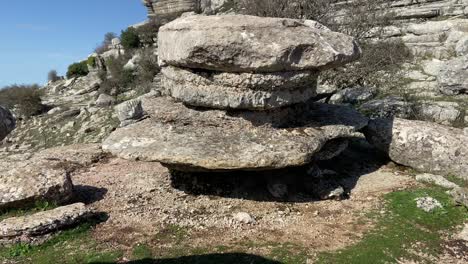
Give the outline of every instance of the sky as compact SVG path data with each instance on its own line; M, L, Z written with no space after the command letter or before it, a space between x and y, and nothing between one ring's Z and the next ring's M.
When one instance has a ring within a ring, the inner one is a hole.
M105 33L110 32L119 33L130 25L144 21L146 17L146 10L140 0L6 0L0 0L0 87L13 84L30 84L34 83L43 84L47 82L47 73L54 68L60 75L64 75L68 66L72 63L85 59L92 53L97 45L102 42Z

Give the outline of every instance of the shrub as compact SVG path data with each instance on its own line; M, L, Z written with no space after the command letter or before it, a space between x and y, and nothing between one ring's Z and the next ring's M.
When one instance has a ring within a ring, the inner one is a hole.
M103 82L100 88L100 92L113 95L116 95L126 91L136 80L134 71L129 69L125 69L124 66L132 56L131 53L127 53L124 55L122 55L117 58L109 58L106 62L106 66L107 70L110 75L110 78L107 78L107 74L99 74L103 77Z
M96 57L92 56L88 57L87 61L87 65L92 66L90 67L95 67L96 65Z
M13 85L5 87L2 89L0 89L0 104L10 109L15 109L17 114L28 117L39 114L45 109L41 102L41 96L43 95L43 91L38 85L34 84L35 85Z
M109 46L114 38L117 38L117 34L116 34L112 32L109 32L105 34L103 42L100 44L95 48L95 52L98 54L101 54L109 50Z
M156 20L152 19L149 22L135 29L139 37L141 44L150 45L154 44L157 38L160 25Z
M137 31L135 28L131 27L130 27L121 32L121 43L125 50L131 50L140 47L141 42Z
M59 80L60 79L56 70L52 70L48 72L48 78L47 76L48 81L53 82L55 82Z
M71 78L75 77L86 76L89 72L88 65L87 61L84 61L80 62L71 64L68 68L67 74L67 78Z

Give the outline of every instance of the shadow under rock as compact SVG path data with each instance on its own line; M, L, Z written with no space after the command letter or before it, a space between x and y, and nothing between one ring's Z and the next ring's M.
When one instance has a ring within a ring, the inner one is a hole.
M222 264L276 264L281 264L281 262L271 260L255 255L240 253L226 253L224 254L214 254L200 255L180 257L176 258L164 259L145 259L133 261L125 262L119 262L117 263L138 264ZM92 262L92 264L102 264L106 263L109 264L109 262Z
M171 171L171 183L173 187L191 195L205 195L259 201L292 202L300 203L321 200L329 198L344 199L348 197L348 193L356 186L359 177L377 170L389 161L383 154L369 144L362 138L351 139L349 147L337 157L326 161L322 161L301 167L293 167L282 169L263 171L208 172L197 172L189 173L177 171ZM344 193L337 197L332 197L328 195L341 187L344 189Z
M109 191L105 188L100 188L92 186L82 185L75 185L74 188L74 193L73 202L81 202L86 204L90 204L99 201L103 199L104 199L105 194Z

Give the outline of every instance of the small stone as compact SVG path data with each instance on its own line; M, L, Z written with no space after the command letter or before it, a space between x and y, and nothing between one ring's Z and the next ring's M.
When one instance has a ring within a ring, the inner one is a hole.
M433 211L439 208L442 208L442 204L437 200L431 197L423 197L415 199L418 208L419 208L428 213Z
M339 186L339 187L333 190L323 197L321 198L326 199L333 199L340 200L343 196L345 192L344 188L341 186Z
M233 216L233 219L238 222L245 224L254 224L256 222L254 218L249 214L245 212L239 212Z
M456 235L456 238L459 239L466 241L468 241L468 224L465 224L465 225L462 231Z
M463 205L468 208L468 188L462 188L458 187L460 188L456 188L451 191L450 190L450 194L456 203Z

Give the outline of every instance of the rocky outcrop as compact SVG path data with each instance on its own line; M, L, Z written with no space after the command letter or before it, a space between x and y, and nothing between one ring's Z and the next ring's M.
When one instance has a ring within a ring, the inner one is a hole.
M0 141L4 139L15 127L16 125L16 121L12 113L7 109L1 106L0 107Z
M270 72L316 70L322 70L337 67L359 58L360 50L355 41L347 35L331 31L317 22L277 18L261 18L252 16L232 15L224 16L189 16L181 18L160 28L158 41L160 66L172 65L177 67L229 72Z
M116 111L118 117L122 127L133 123L138 121L143 118L144 114L144 109L143 111L141 99L134 99L122 103L116 106L115 109L115 113Z
M352 137L367 124L367 119L348 107L317 103L309 99L315 95L318 70L339 66L359 57L361 51L352 38L345 35L333 32L314 21L307 21L230 15L226 16L187 16L171 22L160 29L158 54L162 67L162 83L170 97L147 97L143 99L143 107L149 117L143 121L117 130L104 141L103 149L123 158L160 162L173 170L188 171L267 170L306 165L316 160L331 158L343 151L343 138Z
M33 242L40 237L78 224L93 215L92 211L85 207L84 203L78 203L56 208L52 210L40 212L30 215L9 218L0 222L0 242L7 243L12 243L25 242L29 243Z
M397 163L425 172L448 175L454 175L464 179L468 179L468 148L466 144L468 138L461 129L447 127L428 122L400 119L377 119L371 121L365 131L366 137L374 146L387 153L391 159Z

